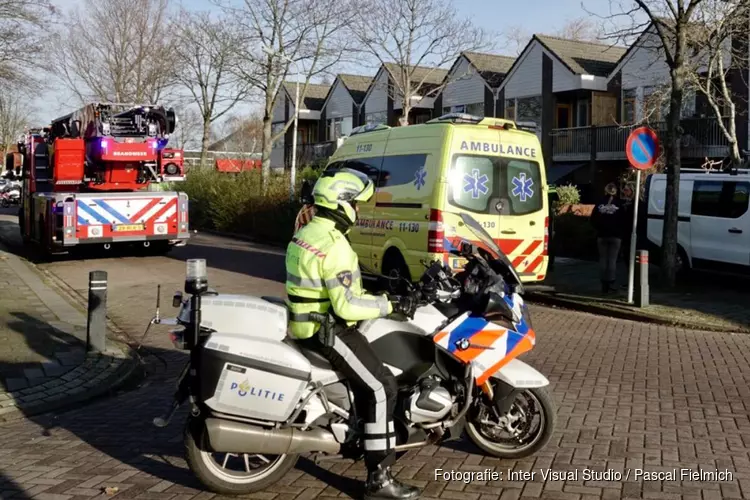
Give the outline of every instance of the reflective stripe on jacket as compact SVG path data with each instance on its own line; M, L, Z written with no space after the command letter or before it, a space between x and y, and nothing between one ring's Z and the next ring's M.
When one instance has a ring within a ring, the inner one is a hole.
M286 258L286 290L289 297L287 301L290 311L290 332L296 338L309 338L317 332L320 324L309 321L305 315L312 312L319 313L327 312L331 306L335 314L349 325L353 325L358 321L383 317L392 312L392 307L386 296L376 296L365 293L363 289L357 256L342 233L336 229L333 221L319 217L314 217L311 222L301 229L294 237L287 249Z

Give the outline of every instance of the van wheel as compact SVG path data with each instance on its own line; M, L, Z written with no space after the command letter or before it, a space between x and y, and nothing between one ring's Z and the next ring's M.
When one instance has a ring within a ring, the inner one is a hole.
M682 247L678 245L676 256L676 274L680 276L685 276L689 273L690 269L690 264L685 251Z
M411 283L411 277L409 269L405 262L404 258L398 250L391 248L386 254L383 260L382 271L383 275L387 277L391 276L394 271L398 272L398 275L410 281ZM396 292L401 293L404 286L402 282L398 284Z

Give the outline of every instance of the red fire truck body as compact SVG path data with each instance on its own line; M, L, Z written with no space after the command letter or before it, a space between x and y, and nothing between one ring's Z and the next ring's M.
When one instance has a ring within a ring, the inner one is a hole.
M184 180L183 151L164 147L176 125L175 113L158 106L140 106L109 104L91 104L75 112L53 121L51 127L40 130L30 130L18 146L23 158L23 186L19 223L24 242L37 244L47 253L64 252L75 246L98 244L107 250L118 244L135 244L158 251L168 251L172 246L185 244L189 236L188 211L188 196L181 192L148 191L148 187L155 183Z

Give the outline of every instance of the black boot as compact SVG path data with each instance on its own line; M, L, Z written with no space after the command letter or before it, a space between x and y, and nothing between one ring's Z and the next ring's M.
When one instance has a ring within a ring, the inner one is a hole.
M392 475L389 467L384 468L378 467L377 470L369 472L365 490L364 500L384 500L388 499L397 500L413 500L419 498L421 492L419 488L401 483L395 479Z

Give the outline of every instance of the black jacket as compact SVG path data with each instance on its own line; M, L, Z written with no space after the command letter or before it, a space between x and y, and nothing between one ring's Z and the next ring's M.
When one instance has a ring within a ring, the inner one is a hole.
M622 238L628 231L626 210L620 199L607 196L596 204L592 212L591 218L591 222L597 234L597 237L604 238Z

